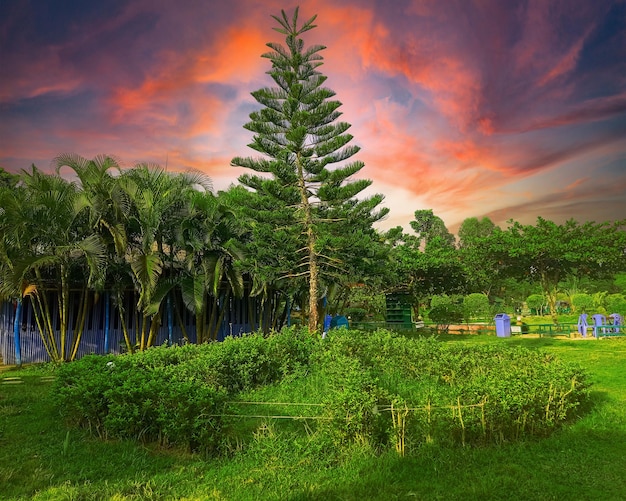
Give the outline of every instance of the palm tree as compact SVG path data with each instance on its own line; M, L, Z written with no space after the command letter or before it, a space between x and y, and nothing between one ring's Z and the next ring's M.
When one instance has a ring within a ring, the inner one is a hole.
M14 185L10 187L8 183L0 186L0 302L8 299L15 301L16 307L14 325L14 331L16 355L16 365L21 366L21 358L19 337L21 324L23 289L24 284L20 281L15 279L14 268L16 261L22 254L23 248L26 244L25 233L18 223L22 220L18 217L24 205L25 193L24 188Z
M32 299L37 323L46 349L53 360L73 360L76 356L82 333L88 301L87 289L100 280L105 257L105 247L98 235L90 231L86 224L86 201L78 187L56 175L48 175L40 171L33 164L31 172L21 171L24 190L19 209L12 212L11 219L15 229L13 235L22 240L14 246L21 251L19 257L15 257L9 278L14 291L20 287ZM79 303L78 319L72 340L67 348L70 307L70 286L74 283L80 283L82 291ZM57 289L59 324L59 338L53 326L52 315L46 292Z
M194 191L210 189L210 182L204 175L197 173L188 173L170 174L158 165L138 164L132 169L124 172L120 177L120 185L132 202L128 223L128 250L126 256L130 264L132 275L138 295L137 307L142 316L141 334L138 343L140 351L151 346L155 338L160 320L162 301L175 284L174 268L178 259L179 244L176 239L177 230L189 210L189 198ZM150 331L146 332L149 323Z
M117 310L127 349L131 354L134 350L125 317L125 294L132 286L130 266L126 259L128 240L127 224L131 208L131 200L118 181L121 168L117 159L107 155L99 155L90 160L76 154L62 154L55 158L57 175L65 167L71 168L78 178L87 206L89 228L98 233L105 243L107 251L106 267L102 272L103 281L97 285L100 292L104 291L106 301L111 295ZM108 319L109 312L107 307L105 314ZM118 178L111 173L118 173Z
M181 227L182 231L180 238L185 246L185 273L181 283L183 300L187 308L195 314L197 339L199 343L216 338L227 305L231 296L241 297L243 293L243 277L238 265L244 255L240 242L243 237L243 229L238 225L234 214L224 204L221 198L216 197L210 193L193 193L189 214ZM209 311L208 296L212 297L212 304L210 310L210 318L206 318Z

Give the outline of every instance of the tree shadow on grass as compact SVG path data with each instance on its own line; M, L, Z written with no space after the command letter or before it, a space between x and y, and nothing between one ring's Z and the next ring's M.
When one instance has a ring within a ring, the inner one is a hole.
M126 441L104 441L90 436L88 431L69 427L63 421L50 393L50 383L41 381L40 377L22 376L23 383L18 385L3 385L0 389L4 398L0 402L0 499L29 499L38 494L43 499L110 499L112 486L121 485L127 490L139 493L134 499L140 499L152 476L176 464L181 464L181 458L157 453L134 442Z
M318 489L311 486L284 498L290 501L317 500L389 500L393 499L450 500L509 500L513 499L536 500L561 499L626 499L626 478L623 474L623 454L626 437L624 431L597 430L591 431L571 428L559 432L548 438L490 447L441 449L434 447L418 452L414 457L402 458L391 455L364 461L360 467L354 469L351 481L328 485ZM339 478L350 478L342 475L335 475Z

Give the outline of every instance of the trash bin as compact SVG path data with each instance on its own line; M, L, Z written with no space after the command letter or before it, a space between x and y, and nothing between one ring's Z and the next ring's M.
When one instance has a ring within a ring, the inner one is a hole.
M494 318L495 324L496 333L497 337L511 337L510 317L504 313L496 314Z

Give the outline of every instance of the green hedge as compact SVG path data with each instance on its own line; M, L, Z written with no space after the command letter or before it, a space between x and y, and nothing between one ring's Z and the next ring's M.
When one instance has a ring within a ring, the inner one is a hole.
M69 423L87 428L98 436L128 438L163 444L174 444L213 454L219 444L222 424L221 415L224 401L241 391L275 382L308 366L308 360L314 340L303 330L288 329L265 338L261 335L249 335L237 338L229 338L221 343L167 347L157 347L132 355L88 356L60 367L55 388L60 410Z
M425 444L488 444L547 434L576 415L576 410L589 394L588 376L580 367L563 362L546 353L504 345L479 345L441 342L433 338L408 339L385 329L369 332L333 329L325 340L310 336L305 329L288 329L265 337L259 333L201 346L157 347L135 355L89 356L60 367L56 385L59 407L67 420L103 437L121 437L181 446L210 455L219 451L226 432L224 403L239 398L249 400L269 389L276 402L298 401L323 405L312 436L339 449L357 443L379 450L395 446L401 453L416 451ZM227 434L250 432L250 425L234 427L231 419Z
M374 448L387 447L401 439L406 449L431 442L446 444L496 443L528 436L546 435L575 415L575 410L587 398L589 390L588 377L581 367L559 361L551 355L522 348L492 345L470 345L438 342L434 339L406 339L388 331L381 330L373 333L336 332L318 355L319 367L328 383L326 416L334 418L323 425L339 442L368 440ZM398 416L402 421L403 430L398 425Z

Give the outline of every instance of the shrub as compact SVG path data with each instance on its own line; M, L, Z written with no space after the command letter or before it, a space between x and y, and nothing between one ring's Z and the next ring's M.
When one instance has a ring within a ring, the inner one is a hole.
M615 313L626 314L626 297L622 294L611 294L606 297L606 309L610 314Z
M303 403L324 405L315 440L343 450L356 444L377 451L394 446L401 453L414 451L426 443L451 444L483 444L513 440L529 435L544 436L574 416L577 408L586 399L589 389L586 373L578 366L563 363L551 355L505 345L472 345L439 342L434 338L407 339L387 330L367 332L339 329L323 340L312 338L305 329L289 329L266 336L255 334L202 346L158 347L134 355L108 356L88 356L60 367L56 385L59 407L68 421L87 428L99 436L126 437L168 445L177 445L208 454L216 453L224 439L223 405L245 391L245 400L264 389L273 395L294 395Z
M590 294L582 293L572 295L572 305L576 311L582 312L585 311L589 312L594 306L594 302L593 298Z
M463 297L463 304L464 316L467 321L469 321L473 318L480 317L486 317L489 313L490 307L488 297L483 293L473 293Z
M337 333L321 346L315 362L328 382L328 392L325 398L326 416L333 418L323 424L323 429L335 440L338 447L347 442L367 443L376 448L388 446L393 442L397 448L410 450L430 442L445 444L491 443L517 439L529 435L546 435L573 416L576 407L587 398L589 386L585 372L579 367L563 363L552 356L524 349L501 346L469 346L437 342L433 339L406 339L382 330L367 334L350 332Z
M219 417L225 400L238 392L274 382L307 366L313 343L312 337L304 330L289 329L265 338L260 334L247 335L239 338L229 338L221 343L167 347L156 347L133 355L107 356L88 356L60 367L56 388L60 410L68 422L88 428L98 436L124 437L163 444L174 444L209 453L215 451L220 439L221 421Z
M431 309L428 314L430 320L438 325L439 329L446 328L451 323L460 323L463 319L463 311L462 306L450 303L452 304L440 304L432 308Z

